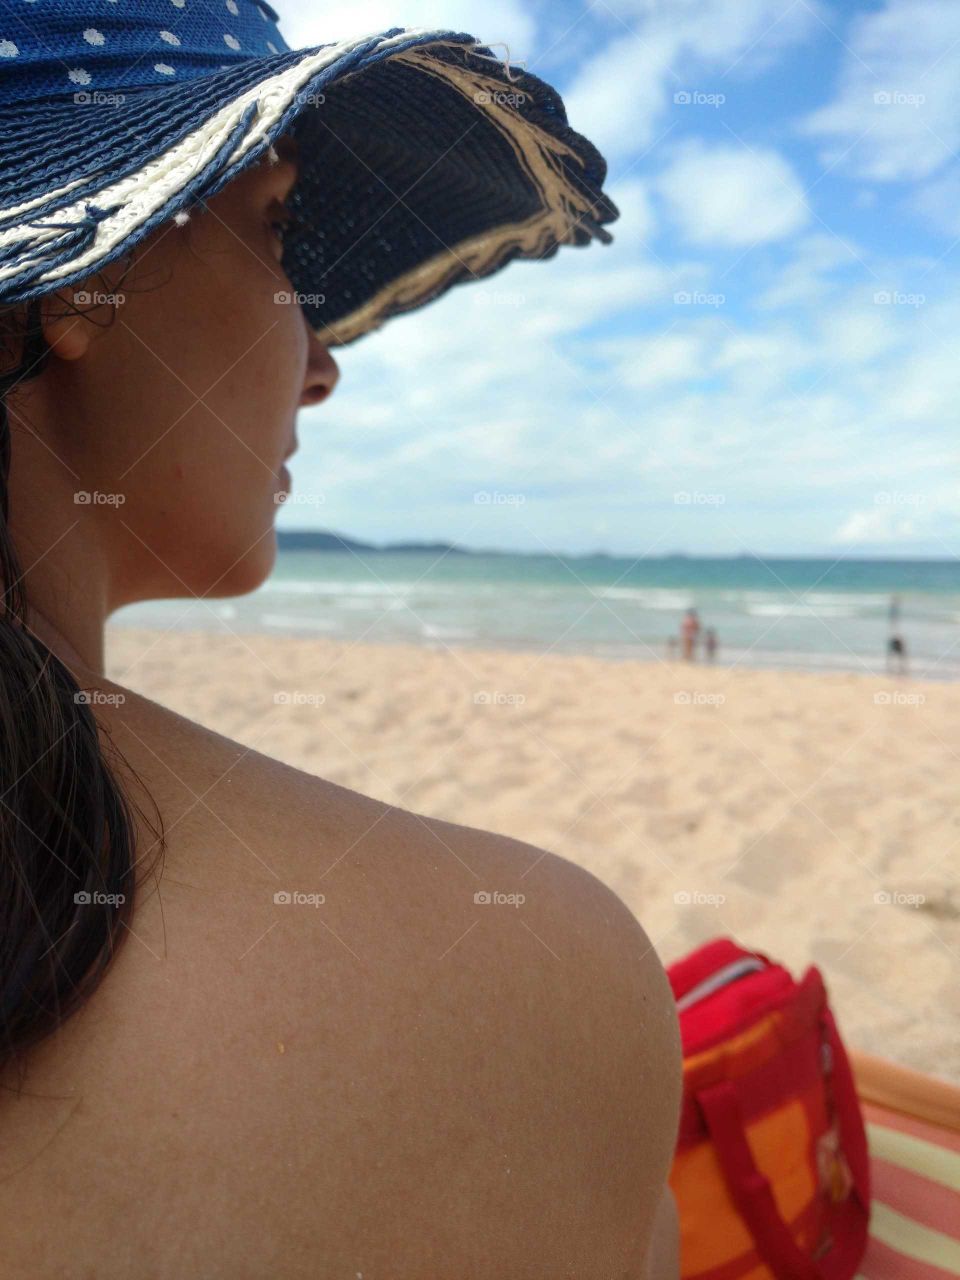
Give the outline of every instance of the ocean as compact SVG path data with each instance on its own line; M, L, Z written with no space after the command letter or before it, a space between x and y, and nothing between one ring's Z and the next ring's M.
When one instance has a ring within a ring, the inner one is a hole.
M344 641L588 654L611 660L664 659L686 609L697 608L703 626L717 631L719 665L882 674L890 628L891 596L900 597L897 629L905 640L911 676L945 680L960 679L960 564L949 561L913 561L666 557L635 560L617 557L444 553L437 551L367 552L282 549L270 579L253 594L224 600L166 600L128 606L114 615L110 624L322 636Z

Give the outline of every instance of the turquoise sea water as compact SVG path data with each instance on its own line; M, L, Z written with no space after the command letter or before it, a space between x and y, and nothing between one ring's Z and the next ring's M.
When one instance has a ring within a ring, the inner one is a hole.
M891 595L900 596L899 630L907 642L911 674L934 679L960 678L960 562L668 557L636 561L603 556L574 557L407 552L385 553L283 550L270 580L252 595L227 600L154 602L128 607L114 616L114 624L313 635L353 641L586 653L612 659L662 658L686 608L697 607L703 624L717 629L720 661L724 665L883 672Z

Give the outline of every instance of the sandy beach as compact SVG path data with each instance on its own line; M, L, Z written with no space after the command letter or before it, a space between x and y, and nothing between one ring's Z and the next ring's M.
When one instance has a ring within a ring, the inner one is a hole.
M108 630L108 676L259 751L388 802L447 820L506 833L554 851L588 868L622 896L641 921L667 964L710 936L727 934L783 960L798 974L815 962L827 979L844 1034L851 1045L960 1082L960 894L956 882L960 829L957 794L960 685L859 676L798 674L459 649L361 645L272 636L150 631L116 626Z

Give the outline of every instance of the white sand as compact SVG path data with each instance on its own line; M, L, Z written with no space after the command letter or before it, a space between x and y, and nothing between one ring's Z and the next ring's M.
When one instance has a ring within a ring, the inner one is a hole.
M738 671L525 654L337 644L324 640L114 629L109 632L109 676L254 748L349 787L422 813L519 837L583 864L618 892L641 920L667 963L713 935L729 934L788 963L798 975L811 962L822 967L849 1044L960 1082L960 807L957 794L960 686L861 677Z

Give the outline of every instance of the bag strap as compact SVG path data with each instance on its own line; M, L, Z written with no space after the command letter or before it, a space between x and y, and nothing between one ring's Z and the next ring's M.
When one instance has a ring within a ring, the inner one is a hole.
M735 1087L731 1081L721 1081L697 1090L696 1097L701 1108L732 1198L750 1231L759 1256L779 1280L822 1280L822 1273L813 1261L800 1249L778 1211L769 1180L757 1167L746 1138Z
M825 1016L826 1043L830 1057L830 1067L827 1073L828 1094L832 1099L843 1151L852 1175L854 1191L866 1211L870 1203L870 1171L868 1146L856 1084L851 1066L832 1013L827 1009Z

